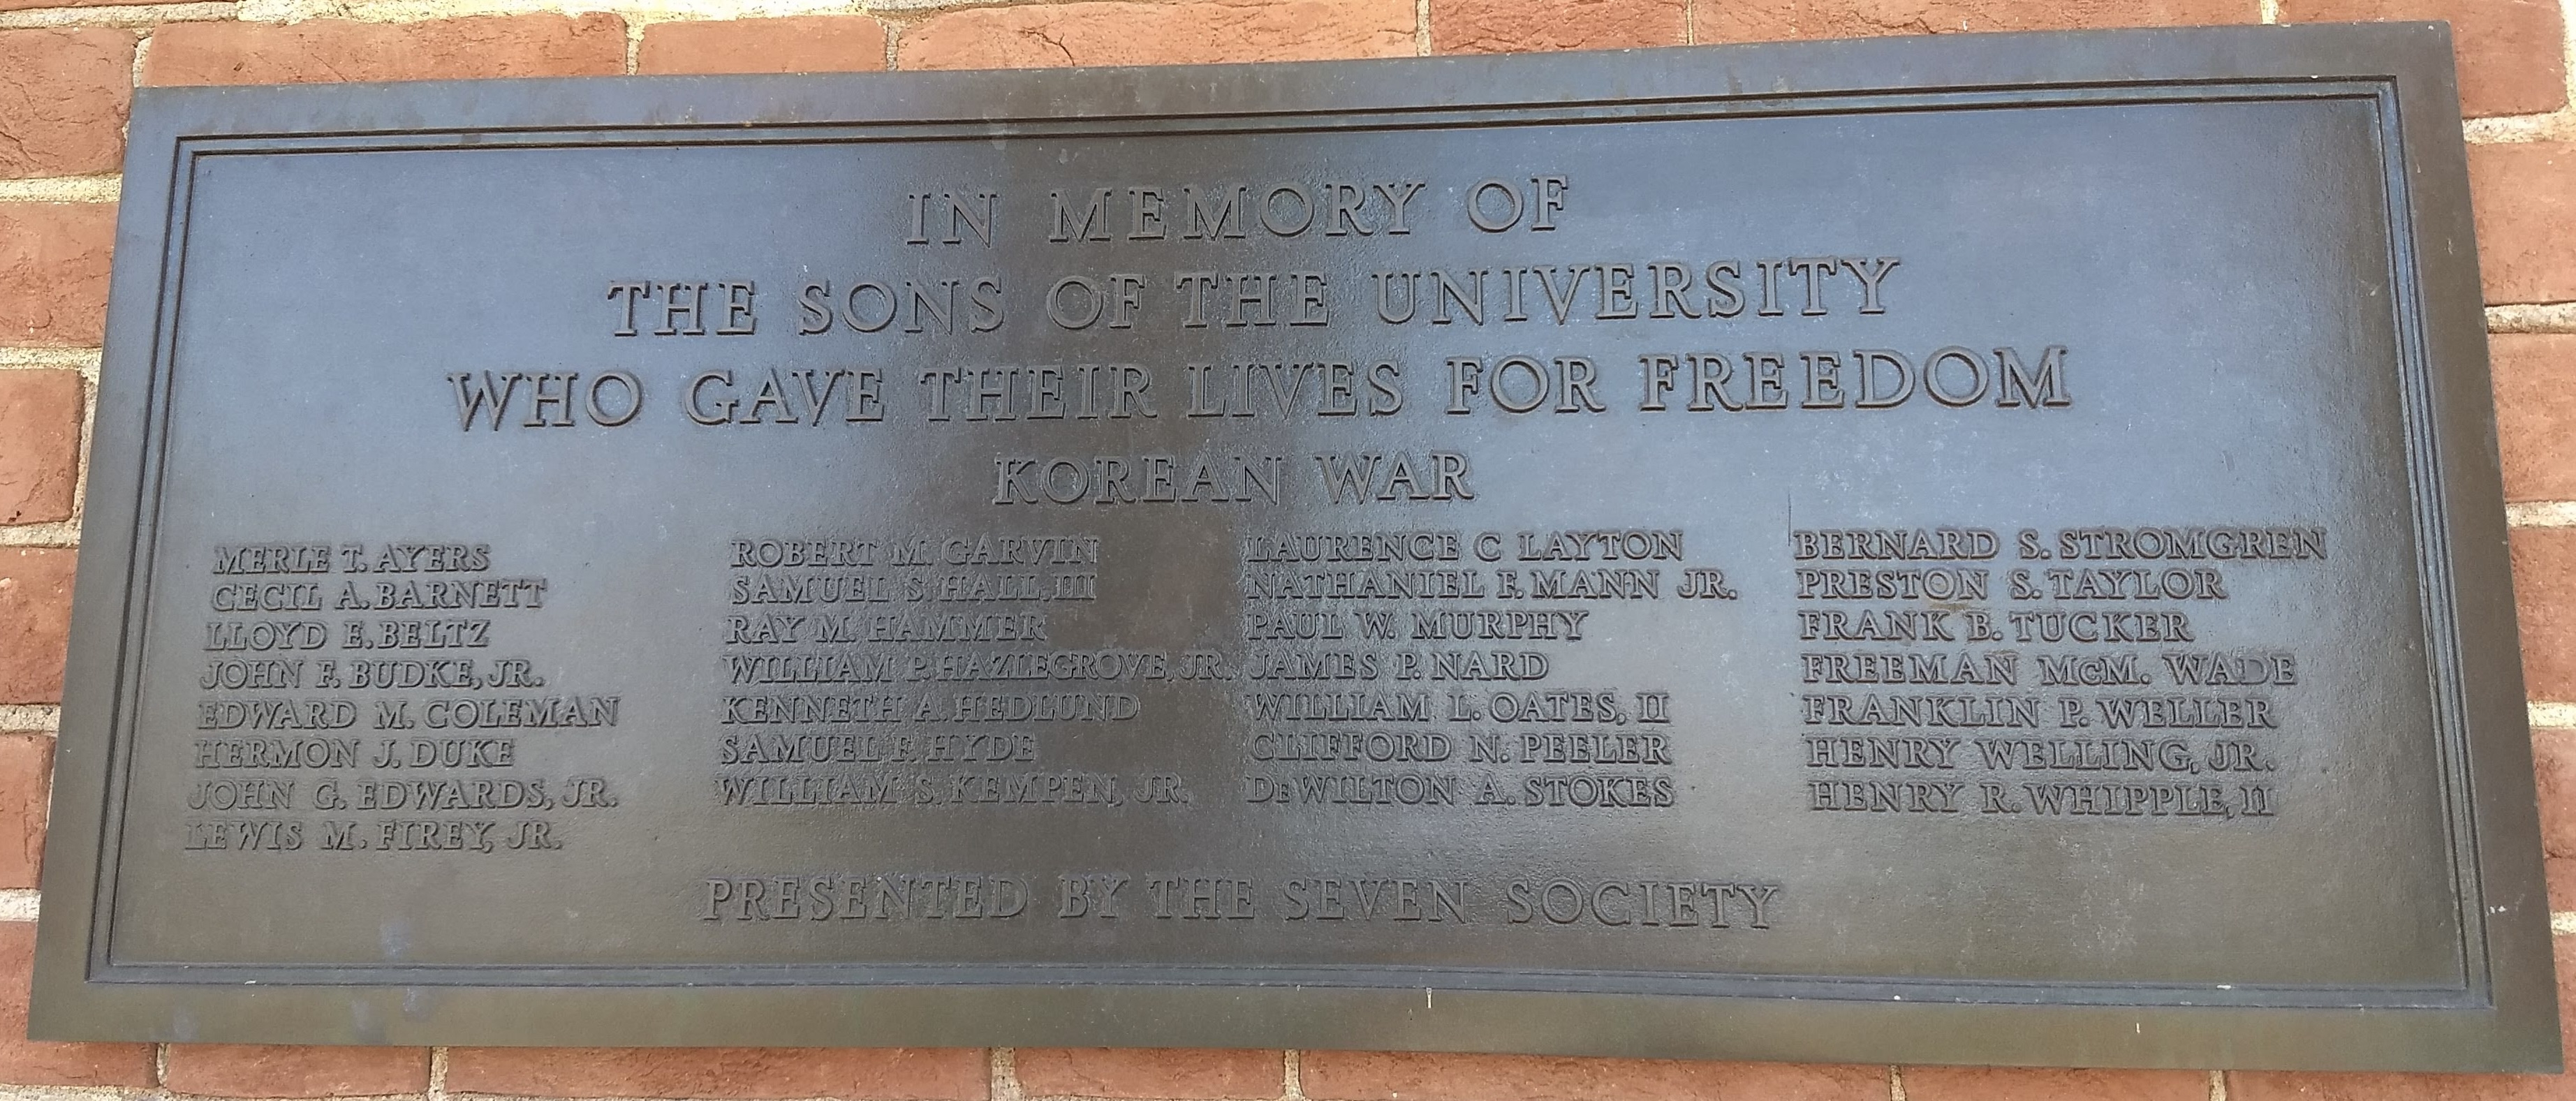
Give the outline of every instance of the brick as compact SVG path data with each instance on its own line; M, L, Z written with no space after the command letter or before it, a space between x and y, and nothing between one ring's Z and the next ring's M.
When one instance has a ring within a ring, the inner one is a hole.
M42 548L0 548L0 703L21 704L59 703L70 618L70 599L76 552L68 549Z
M2126 1101L2207 1101L2209 1090L2208 1074L2199 1071L2058 1069L1955 1067L1908 1067L1902 1070L1907 1101Z
M46 825L53 738L39 733L0 734L0 888L25 889L37 887Z
M2258 22L2261 14L2258 0L1730 0L1721 4L1700 4L1695 19L1696 40L1703 43L1742 42L1976 31L2023 31Z
M2521 528L2511 531L2512 570L2520 628L2527 696L2535 700L2576 701L2576 529Z
M95 347L102 336L114 232L114 204L0 202L0 344Z
M1013 1061L1025 1095L1035 1097L1064 1096L1151 1099L1171 1098L1262 1099L1281 1097L1284 1092L1284 1057L1280 1051L1168 1049L1017 1049Z
M458 1048L450 1050L445 1086L450 1092L577 1098L622 1097L685 1098L840 1098L861 1101L985 1101L989 1085L985 1054L979 1049L882 1048L878 1049L756 1049L732 1048L598 1049Z
M1687 39L1688 0L1568 0L1552 5L1531 4L1524 0L1432 0L1428 11L1431 42L1434 53L1501 53L1533 51L1643 47L1683 44Z
M2036 1067L1906 1067L1906 1101L2210 1101L2210 1075L2199 1070L2040 1070Z
M144 83L148 85L209 85L601 75L624 73L626 44L624 20L614 14L594 13L573 17L555 14L464 17L404 23L375 23L325 19L289 24L220 21L166 24L156 33L144 60Z
M2576 500L2576 334L2496 334L2489 340L2506 498L2510 501Z
M1469 1055L1310 1051L1299 1054L1304 1093L1318 1101L1690 1101L1881 1101L1888 1096L1888 1073L1883 1067Z
M0 1081L16 1086L49 1085L146 1087L154 1085L154 1048L148 1044L33 1041L27 1038L28 1002L35 943L34 922L0 922Z
M2533 745L2544 853L2550 857L2576 857L2576 731L2543 729L2533 731Z
M1415 9L1411 0L1197 0L1193 2L1082 2L963 10L935 16L903 32L898 44L898 65L908 70L1309 60L1360 57L1411 56L1414 52Z
M2462 1075L2235 1071L2228 1074L2228 1101L2564 1101L2576 1097L2576 1077L2535 1075Z
M130 31L106 28L0 29L0 179L104 173L118 168L123 145L122 130L128 110L136 36Z
M15 524L61 521L72 515L77 481L85 383L76 372L52 370L0 371L0 523Z
M164 1085L176 1093L228 1097L315 1098L425 1093L429 1079L428 1049L320 1046L172 1044L167 1051Z
M2552 858L2543 861L2551 912L2576 912L2576 858Z
M870 17L825 15L817 16L655 23L645 27L636 59L639 74L702 74L878 71L885 68L887 36L883 25Z
M2576 142L2532 142L2471 145L2468 158L2483 283L2489 303L2526 303L2576 300Z
M2567 94L2562 20L2557 0L2281 0L2280 16L2283 22L2399 20L2440 20L2452 23L2463 113L2471 117L2551 112L2566 104Z
M2552 950L2557 989L2557 1004L2561 1035L2562 1052L2576 1049L2576 937L2552 935ZM2565 1088L2560 1096L2576 1098L2576 1088ZM2569 1086L2576 1087L2576 1082L2569 1082Z

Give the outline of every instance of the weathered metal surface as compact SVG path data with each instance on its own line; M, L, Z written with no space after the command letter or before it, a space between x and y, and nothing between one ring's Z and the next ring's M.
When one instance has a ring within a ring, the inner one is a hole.
M415 1043L1124 1044L1395 1047L1887 1061L2475 1068L2555 1066L2557 1030L2467 200L2445 31L2411 25L1975 37L1482 60L1075 72L142 91L135 112L47 876L34 1031L46 1037Z

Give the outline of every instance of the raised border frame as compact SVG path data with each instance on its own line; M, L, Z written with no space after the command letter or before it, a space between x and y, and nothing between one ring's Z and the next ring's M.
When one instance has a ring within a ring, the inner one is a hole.
M30 1031L41 1038L420 1044L715 1045L1112 1045L1355 1048L1886 1062L2451 1070L2557 1070L2556 993L2466 173L2447 27L2437 24L2359 24L1960 36L1492 58L986 73L634 78L138 90L130 133L56 775ZM191 162L198 156L257 151L904 139L1157 129L1297 130L1320 125L1485 125L1679 114L1811 114L2072 103L2319 98L2374 99L2386 165L2410 467L2467 964L2463 987L2434 990L2173 987L1823 978L1547 981L1546 974L1226 968L452 968L407 970L114 964L107 953L134 678L125 639L141 622L158 488Z

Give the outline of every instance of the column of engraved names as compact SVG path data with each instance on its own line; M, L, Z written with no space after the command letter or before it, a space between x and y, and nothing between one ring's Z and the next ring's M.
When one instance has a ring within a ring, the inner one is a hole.
M808 538L743 537L729 542L714 776L722 806L949 807L1036 805L1100 808L1189 802L1189 789L1176 774L1085 767L1077 744L1082 730L1134 722L1148 713L1142 686L1206 675L1208 655L1073 644L1061 610L1098 602L1103 545L1097 536L982 532Z
M1239 540L1245 650L1238 698L1246 729L1242 799L1286 813L1364 812L1575 815L1684 813L1691 802L1676 768L1706 748L1707 730L1676 722L1671 690L1568 677L1563 670L1622 610L1662 601L1721 602L1737 598L1721 568L1691 564L1681 529L1475 531L1435 529L1258 532ZM1612 864L1548 871L1531 868L1501 879L1296 876L1274 886L1279 912L1290 920L1363 918L1385 910L1402 919L1418 894L1422 914L1540 928L1767 929L1781 914L1781 883L1704 868L1624 869Z
M1560 667L1619 607L1664 600L1726 600L1734 596L1719 569L1686 565L1685 532L1674 529L1491 531L1431 529L1263 532L1240 539L1245 654L1238 703L1248 729L1242 799L1268 806L1378 805L1615 811L1668 809L1680 804L1671 692L1667 687L1568 681Z
M565 816L615 805L616 796L605 777L556 774L536 765L533 741L599 737L619 723L620 696L560 691L530 656L494 652L546 609L550 579L498 570L489 544L299 541L215 546L203 628L183 844L186 851L492 853L559 850L571 835Z
M1801 529L1791 532L1801 644L1799 714L1809 808L1815 811L2255 823L2277 812L2278 733L2300 680L2298 655L2264 640L2219 637L2220 610L2251 573L2326 557L2321 528L2286 525L2062 528Z

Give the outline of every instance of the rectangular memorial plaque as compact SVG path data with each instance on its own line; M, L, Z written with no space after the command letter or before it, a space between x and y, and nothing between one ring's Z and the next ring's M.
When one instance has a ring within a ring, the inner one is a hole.
M1844 1060L2487 1069L2556 1067L2558 1036L2479 300L2447 32L2391 25L1947 38L1522 58L1152 70L140 91L136 97L49 852L33 1029L46 1038L477 1044L1120 1044L1409 1048Z

